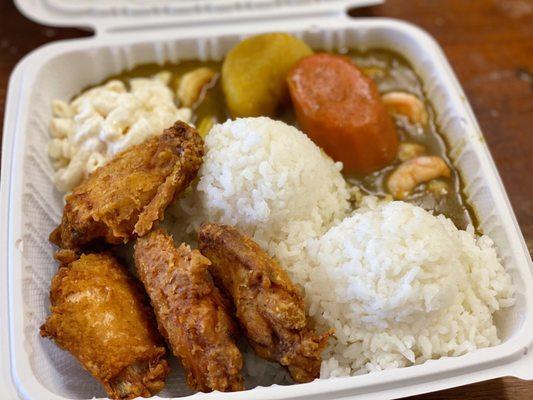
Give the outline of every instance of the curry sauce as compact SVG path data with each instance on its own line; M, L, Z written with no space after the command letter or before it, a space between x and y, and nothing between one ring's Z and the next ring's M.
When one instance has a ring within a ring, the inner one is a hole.
M424 92L422 82L406 59L397 53L388 50L374 49L367 51L349 51L343 54L353 59L359 68L374 80L381 94L398 91L410 93L423 100L428 116L428 122L422 126L410 122L405 116L394 117L400 142L412 142L424 145L426 154L439 156L446 161L452 170L450 178L439 178L438 183L445 186L445 191L440 193L428 190L428 184L421 184L403 200L451 218L458 228L463 229L470 224L476 226L475 215L466 201L462 189L461 178L448 156L447 146L436 123L436 113ZM171 72L172 76L170 84L172 90L176 91L181 76L200 67L208 67L218 72L221 72L222 62L183 61L177 64L145 64L111 77L105 80L118 79L127 83L130 78L151 76L163 70ZM217 122L225 121L230 115L226 105L221 83L219 78L215 85L211 87L193 109L193 123L198 124L205 118L212 118ZM397 159L389 165L368 175L344 174L349 183L359 186L364 193L383 197L388 195L386 184L387 177L401 162ZM278 112L277 118L292 125L298 126L292 106L287 99Z

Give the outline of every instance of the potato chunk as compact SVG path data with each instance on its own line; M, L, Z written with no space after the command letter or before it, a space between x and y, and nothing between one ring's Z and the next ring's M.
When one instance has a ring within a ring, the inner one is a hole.
M299 39L284 33L269 33L251 37L239 43L228 53L222 68L222 85L228 107L233 117L273 116L282 100L288 97L288 91L285 79L290 68L300 59L313 53L309 46Z

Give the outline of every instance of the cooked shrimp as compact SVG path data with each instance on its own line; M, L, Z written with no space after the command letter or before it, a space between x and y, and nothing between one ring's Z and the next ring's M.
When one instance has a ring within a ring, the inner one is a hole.
M404 92L390 92L383 95L381 99L390 114L395 115L399 114L407 116L410 121L415 124L425 125L428 120L428 114L421 100L412 94Z
M193 107L203 95L208 86L213 84L217 77L217 72L207 67L201 67L185 74L180 80L177 92L177 96L182 106L187 107Z
M403 199L417 186L422 183L427 182L433 179L441 177L450 177L451 173L450 169L443 159L437 156L420 156L404 162L394 170L388 179L387 184L388 189L395 199Z

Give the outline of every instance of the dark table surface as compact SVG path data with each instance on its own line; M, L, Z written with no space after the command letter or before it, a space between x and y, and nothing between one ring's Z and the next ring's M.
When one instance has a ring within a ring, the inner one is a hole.
M465 91L479 122L506 188L530 251L533 250L533 180L531 176L533 163L533 0L429 0L425 1L389 0L383 5L352 11L353 16L377 16L398 18L409 21L423 28L435 37L443 48ZM42 26L28 20L19 13L10 0L0 0L0 122L3 118L7 84L10 73L20 58L33 49L51 41L87 36L91 33L75 29L59 29ZM503 378L425 395L412 398L419 400L442 399L533 399L533 383L510 378Z

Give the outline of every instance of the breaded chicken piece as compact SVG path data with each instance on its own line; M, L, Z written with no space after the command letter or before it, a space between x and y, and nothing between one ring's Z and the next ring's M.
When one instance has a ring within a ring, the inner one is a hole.
M243 364L242 355L232 339L236 328L228 313L222 297L212 281L207 269L211 262L197 250L192 250L185 243L176 248L171 237L164 232L158 229L137 240L134 256L138 274L150 297L157 319L160 331L169 343L174 354L181 359L187 378L188 385L195 390L206 392L213 390L226 391L243 390L243 380L240 372Z
M287 367L293 379L297 382L308 382L318 377L321 363L321 354L333 330L319 336L309 326L309 319L306 315L304 301L301 293L278 263L268 256L255 242L232 227L207 224L202 226L199 232L199 244L201 252L210 259L212 263L210 270L217 284L221 286L233 301L236 309L237 317L242 325L251 344L257 354L265 359L278 362Z
M78 249L101 239L112 244L125 243L135 235L142 236L148 232L156 221L161 220L165 209L172 200L191 183L201 165L204 152L202 140L194 128L183 122L178 121L159 136L151 138L116 155L110 162L96 170L67 196L61 224L50 236L50 241L64 249Z
M53 339L58 346L68 351L97 379L102 383L110 398L117 399L132 399L139 396L148 397L154 395L163 388L168 369L163 340L156 328L155 319L147 298L141 287L113 257L105 253L86 254L67 265L61 266L52 281L50 294L51 306L51 314L40 329L41 336Z

